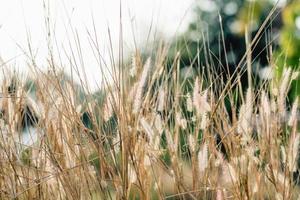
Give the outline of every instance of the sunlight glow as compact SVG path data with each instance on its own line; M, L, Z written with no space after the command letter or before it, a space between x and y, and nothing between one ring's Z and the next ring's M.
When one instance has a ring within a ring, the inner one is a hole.
M100 85L101 70L90 46L95 37L93 26L93 19L95 24L97 38L100 52L104 62L110 67L112 62L110 57L111 46L114 51L114 57L115 63L118 59L120 24L120 2L122 2L122 20L123 46L124 52L130 52L134 49L136 44L139 49L143 47L146 40L151 43L154 39L154 37L171 38L178 32L183 31L187 26L189 19L189 15L186 15L190 9L193 0L127 0L123 1L117 0L50 0L45 0L47 9L43 8L43 1L27 0L11 0L1 4L0 11L0 50L0 55L2 59L10 65L22 71L27 71L26 62L30 62L29 57L23 54L29 53L28 40L30 43L30 47L37 63L42 69L46 68L49 58L48 54L47 31L45 24L45 19L49 12L50 18L50 29L54 30L51 39L54 54L57 62L60 58L66 72L70 72L70 60L71 50L75 51L76 58L76 62L80 62L78 52L76 53L78 42L76 39L78 33L80 40L85 71L92 89L96 89L96 82ZM110 37L112 42L112 47L110 44Z

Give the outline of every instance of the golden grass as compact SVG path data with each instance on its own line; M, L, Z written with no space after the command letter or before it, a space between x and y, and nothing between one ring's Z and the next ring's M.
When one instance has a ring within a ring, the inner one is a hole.
M112 78L103 74L103 87L99 93L91 94L87 87L86 78L80 79L79 86L59 72L58 68L55 64L52 48L49 49L49 73L41 72L35 62L30 43L28 56L33 76L30 87L22 77L13 74L5 75L1 84L0 185L0 199L218 199L295 199L300 195L298 150L300 141L299 130L299 97L293 104L287 104L289 87L292 79L300 77L288 68L280 80L263 82L259 85L252 84L251 73L251 47L255 46L275 10L272 10L252 41L247 38L247 50L233 75L224 80L222 75L215 74L208 62L205 74L195 72L195 77L188 78L180 68L180 52L177 53L171 64L167 61L168 48L160 44L154 56L143 60L138 52L133 56L131 66L120 63L118 68L112 60ZM31 145L23 144L24 116L31 117L35 127L33 135L38 139ZM97 40L89 32L89 37L93 51L100 63L101 57ZM71 51L72 68L76 74L79 70L74 55L82 55L79 47ZM247 64L249 88L243 89L240 78ZM75 33L75 41L80 45L79 39ZM48 30L49 44L52 31ZM29 109L32 114L24 115ZM45 20L49 29L49 20ZM113 83L108 83L109 77Z
M234 95L234 85L229 90L218 76L198 74L195 79L182 79L177 57L171 67L166 65L164 48L158 50L157 58L149 58L143 63L137 54L132 65L137 71L132 77L104 89L105 98L103 103L85 93L84 98L80 98L75 85L54 72L46 74L36 74L34 97L30 96L22 81L17 82L15 93L9 93L7 89L10 83L9 76L2 83L2 107L0 150L1 159L0 166L0 199L6 199L176 199L295 199L299 194L299 188L295 177L298 171L299 121L298 102L294 103L291 114L287 114L286 98L293 72L288 69L278 86L272 86L274 92L269 92L270 84L266 83L255 89L251 88L238 93L241 105L236 102ZM22 109L27 104L37 115L39 119L36 127L37 141L31 146L20 145ZM83 116L87 116L88 124L84 123ZM124 74L124 77L130 77L129 72ZM238 79L231 82L239 83Z

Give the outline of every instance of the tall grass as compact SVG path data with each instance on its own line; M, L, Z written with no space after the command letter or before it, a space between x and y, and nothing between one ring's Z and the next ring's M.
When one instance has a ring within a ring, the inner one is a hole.
M278 84L273 84L272 80L265 81L256 87L251 86L244 91L241 86L240 72L225 80L208 66L206 73L197 72L194 77L184 76L179 64L180 51L170 65L167 61L168 48L164 45L159 45L154 56L144 59L137 53L133 56L131 66L122 66L118 70L114 69L113 84L104 84L100 97L92 94L85 87L86 83L82 80L79 86L58 72L53 60L49 63L51 71L42 73L33 63L33 76L30 84L16 75L5 76L1 84L1 90L0 187L0 199L296 199L300 194L298 179L299 117L298 98L290 109L287 103L287 95L292 79L297 78L297 74L290 69L286 70ZM37 139L30 145L23 143L24 129L28 129L27 122L35 126L34 133L29 132L32 136L36 135Z

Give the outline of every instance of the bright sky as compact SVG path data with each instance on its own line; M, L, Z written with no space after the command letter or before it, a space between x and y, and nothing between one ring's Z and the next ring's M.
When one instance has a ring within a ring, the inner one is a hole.
M108 27L110 29L112 45L115 52L116 59L118 54L120 14L120 0L44 0L49 8L51 21L51 29L56 31L52 41L57 63L60 60L57 52L59 52L65 71L70 72L70 64L68 56L72 55L70 49L76 50L75 32L78 32L84 62L85 70L91 89L96 89L96 83L100 84L101 78L101 71L90 46L90 41L87 31L93 32L93 18L95 23L100 52L108 66L110 65ZM24 56L23 50L28 53L27 36L29 36L31 47L35 55L38 66L46 66L48 56L47 45L47 34L45 26L45 16L48 11L43 8L43 0L11 0L7 1L1 1L0 8L0 55L4 61L10 61L7 63L21 71L28 71L25 62L30 60ZM168 39L172 38L176 32L180 32L185 29L191 17L193 0L121 0L122 4L122 19L124 39L124 49L128 52L134 48L134 37L139 48L146 40L149 32L151 33L150 40L151 42L158 34ZM74 52L76 59L76 63L80 60L77 52ZM96 38L92 36L93 40Z

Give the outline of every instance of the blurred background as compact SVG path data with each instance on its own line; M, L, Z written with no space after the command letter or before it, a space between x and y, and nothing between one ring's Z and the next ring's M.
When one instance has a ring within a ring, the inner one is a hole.
M0 56L12 66L25 73L28 67L26 63L31 62L28 55L31 48L34 55L35 61L39 67L46 70L49 57L49 38L52 42L52 53L56 56L55 60L61 60L64 66L64 71L69 74L71 70L70 57L72 51L78 47L78 38L80 41L81 51L84 61L84 69L88 78L91 89L96 90L101 81L101 76L100 64L96 59L94 54L95 48L91 47L92 40L98 39L99 49L102 58L101 65L107 64L110 68L113 60L117 63L119 56L119 47L120 41L119 37L122 31L124 57L128 56L136 49L141 49L146 43L150 44L159 38L170 38L179 33L183 33L187 28L188 24L191 20L193 0L122 0L50 0L52 1L44 0L12 0L1 2L0 11ZM51 36L49 37L47 28L51 29ZM49 18L49 27L46 23ZM122 13L120 18L120 6ZM75 60L79 63L79 58ZM122 24L122 30L120 28Z
M179 51L181 56L181 68L186 71L192 72L204 66L214 67L217 73L228 75L233 73L246 52L246 35L249 40L256 39L257 43L252 48L251 58L253 77L258 80L270 79L275 76L280 77L286 66L299 70L300 46L300 0L196 0L156 0L152 1L142 0L132 0L120 1L116 0L86 1L75 0L55 1L14 0L3 3L0 9L0 54L3 60L18 70L26 72L28 61L30 64L30 57L34 57L37 65L46 70L49 59L49 48L61 63L57 63L68 75L73 69L74 63L78 62L82 66L79 75L85 71L91 90L97 90L101 84L101 73L108 73L112 66L121 59L127 61L137 49L145 55L149 55L159 41L163 40L170 44L170 61ZM299 79L293 82L292 96L299 95ZM98 49L101 55L100 61L95 58L95 50L94 41L98 42ZM106 69L106 72L100 71L101 67ZM246 77L242 79L247 86ZM75 55L72 59L70 55L74 54L75 49ZM264 28L259 32L260 27Z

